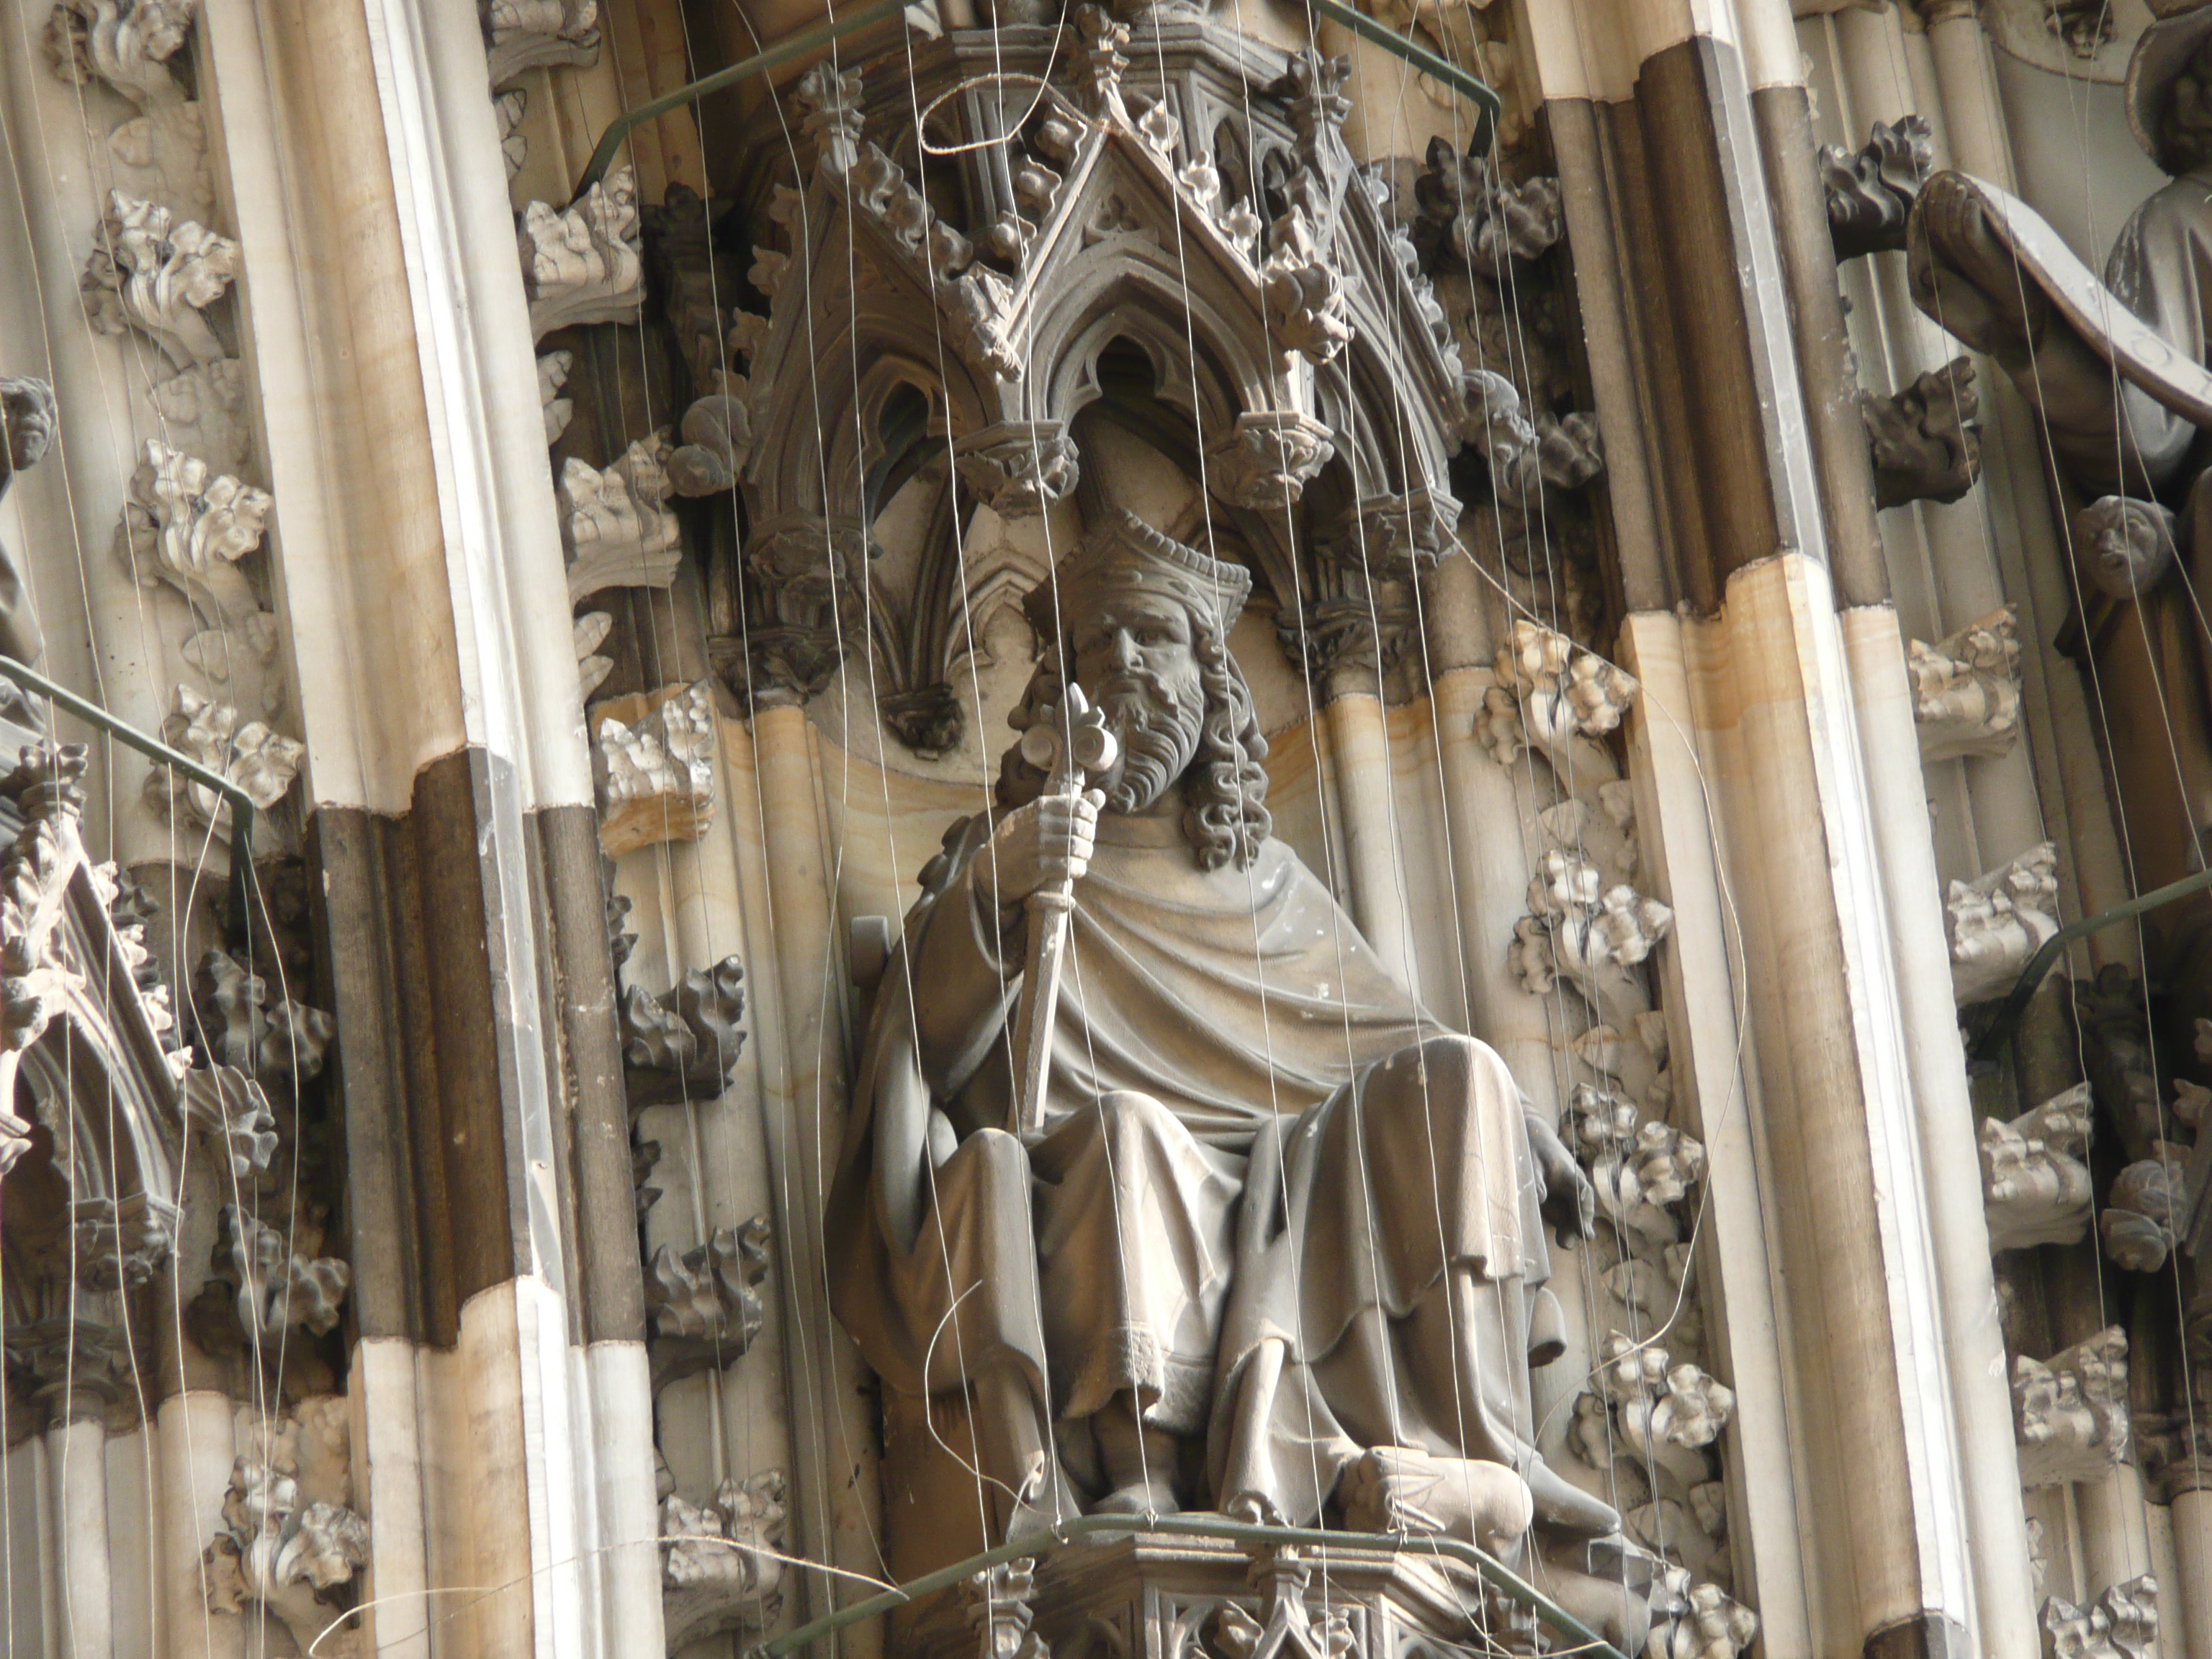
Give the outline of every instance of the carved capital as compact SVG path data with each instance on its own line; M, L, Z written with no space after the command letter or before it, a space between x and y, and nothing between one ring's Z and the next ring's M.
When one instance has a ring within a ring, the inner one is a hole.
M74 1243L72 1259L82 1282L98 1291L136 1290L149 1283L174 1249L180 1213L175 1204L142 1192L120 1200L100 1198L73 1200L69 1208Z
M606 856L617 857L646 846L699 840L714 817L715 778L714 763L719 726L710 686L703 680L660 698L633 722L603 714L598 726L593 759L598 789L601 847Z
M949 682L937 681L907 690L884 693L878 697L878 707L887 726L907 748L925 759L939 759L959 747L964 726L964 709L957 690Z
M78 1420L107 1419L135 1391L127 1338L118 1323L94 1318L59 1316L5 1328L4 1349L7 1365L48 1428Z
M1266 512L1286 512L1334 456L1333 433L1325 423L1297 411L1261 410L1240 414L1234 431L1212 446L1206 454L1206 479L1210 491L1224 502Z
M1836 258L1840 261L1877 252L1904 250L1908 216L1934 167L1932 129L1927 118L1911 113L1893 125L1874 122L1868 143L1855 153L1838 145L1821 148L1818 162Z
M2128 1344L2124 1330L2114 1326L2044 1362L2022 1354L2014 1360L2012 1387L2021 1480L2026 1488L2099 1480L2127 1455L2130 1429L2127 1406Z
M860 584L867 580L866 562L877 551L858 520L794 513L757 525L746 548L744 593L749 620L742 636L726 635L709 641L710 653L726 683L751 708L805 702L828 688L848 647L863 645Z
M535 338L562 326L590 322L635 322L645 294L634 169L625 167L611 173L566 210L537 200L525 207L517 234Z
M1949 943L1955 1000L1960 1007L1996 998L2008 992L2034 952L2058 930L2055 844L2045 842L1972 883L1952 881L1945 899L1946 936Z
M1428 572L1456 544L1455 530L1462 506L1441 485L1419 485L1402 495L1385 494L1365 496L1332 526L1321 541L1322 556L1342 568L1370 573L1376 577L1401 578Z
M1045 420L1034 422L1001 422L954 442L954 458L962 482L1004 520L1030 516L1068 495L1075 489L1079 475L1079 454L1062 421Z

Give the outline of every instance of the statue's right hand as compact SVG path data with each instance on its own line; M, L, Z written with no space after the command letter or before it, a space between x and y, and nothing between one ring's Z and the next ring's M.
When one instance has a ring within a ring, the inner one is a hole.
M1042 889L1081 878L1093 849L1097 817L1105 797L1094 788L1075 797L1048 794L1014 810L999 823L991 841L974 860L975 881L980 898L1006 909L1018 904Z

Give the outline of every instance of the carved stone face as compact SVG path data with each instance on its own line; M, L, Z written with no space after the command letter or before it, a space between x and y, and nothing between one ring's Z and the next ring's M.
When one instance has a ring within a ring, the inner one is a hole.
M1171 597L1140 592L1111 593L1091 614L1078 618L1071 630L1076 677L1095 704L1101 708L1121 744L1121 758L1103 782L1109 810L1123 814L1143 811L1182 775L1196 755L1204 720L1206 694L1194 645L1192 618L1185 607Z
M14 473L36 465L48 449L52 432L54 409L52 392L42 381L0 378L0 488L13 477Z

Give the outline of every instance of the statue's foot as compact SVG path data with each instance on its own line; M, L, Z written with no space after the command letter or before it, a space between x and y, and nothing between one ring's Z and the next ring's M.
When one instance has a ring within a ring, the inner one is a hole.
M1156 1480L1138 1481L1119 1488L1091 1507L1091 1514L1136 1516L1162 1516L1177 1513L1182 1507L1167 1481Z
M1527 1480L1534 1498L1534 1525L1546 1533L1595 1539L1619 1532L1622 1524L1620 1514L1608 1504L1579 1488L1539 1460L1528 1470Z
M1477 1544L1494 1553L1510 1550L1526 1533L1536 1511L1529 1485L1509 1467L1492 1462L1437 1456L1412 1448L1376 1448L1346 1472L1338 1491L1349 1528L1366 1532L1440 1534Z

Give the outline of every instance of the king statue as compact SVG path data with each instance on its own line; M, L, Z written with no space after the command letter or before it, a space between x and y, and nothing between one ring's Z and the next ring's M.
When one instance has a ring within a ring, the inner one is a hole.
M1103 718L1118 751L1089 790L1056 790L1018 746L1001 765L997 811L953 826L877 990L828 1223L834 1309L884 1382L893 1568L905 1577L1087 1511L1155 1515L1200 1507L1248 1519L1445 1533L1512 1556L1532 1530L1565 1544L1614 1534L1617 1513L1548 1468L1535 1448L1529 1371L1559 1354L1543 1224L1589 1236L1591 1187L1492 1049L1446 1029L1399 983L1298 855L1270 832L1263 736L1227 641L1251 578L1113 509L1029 599L1043 657L1012 724L1023 730L1066 702L1070 673ZM1064 966L1051 1014L1048 1078L1033 1123L1016 1112L1014 1031L1036 896L1072 883Z

